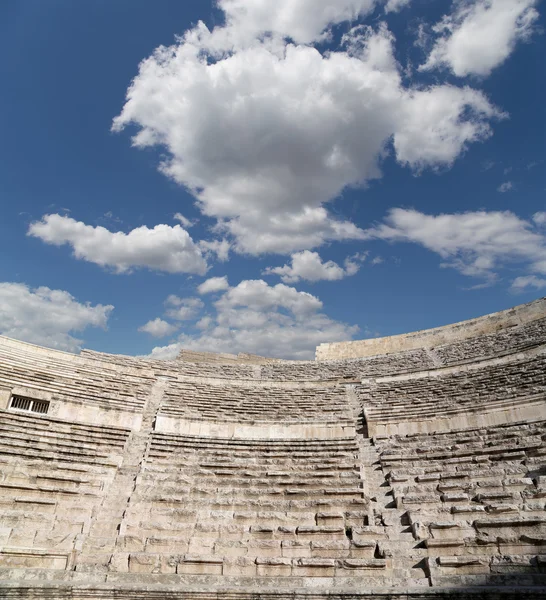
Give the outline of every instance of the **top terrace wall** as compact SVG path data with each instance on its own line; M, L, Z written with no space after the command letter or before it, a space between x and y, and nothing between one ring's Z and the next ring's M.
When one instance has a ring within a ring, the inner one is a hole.
M387 337L361 340L348 342L324 343L318 346L316 350L316 360L321 361L368 357L377 355L407 351L427 347L434 347L496 332L546 317L546 297L510 309L445 326Z

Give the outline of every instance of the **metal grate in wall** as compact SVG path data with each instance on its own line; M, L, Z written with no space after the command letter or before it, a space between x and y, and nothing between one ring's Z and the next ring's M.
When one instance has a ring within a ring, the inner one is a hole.
M13 395L11 399L10 408L16 410L31 412L42 414L47 414L49 407L49 401L39 400L25 397L21 396Z

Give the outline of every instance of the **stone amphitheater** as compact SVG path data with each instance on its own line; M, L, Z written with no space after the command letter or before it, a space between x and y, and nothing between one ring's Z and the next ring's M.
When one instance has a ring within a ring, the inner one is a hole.
M83 351L77 356L0 337L0 597L8 599L189 600L310 600L466 598L546 598L546 298L510 310L440 328L392 337L318 346L315 361L284 361L255 357L183 352L176 361L161 361Z

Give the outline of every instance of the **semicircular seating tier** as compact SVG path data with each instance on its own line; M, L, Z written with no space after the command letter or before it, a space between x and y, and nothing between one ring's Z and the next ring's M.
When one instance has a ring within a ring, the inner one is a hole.
M546 299L519 307L449 326L398 336L318 346L316 361L287 361L256 356L183 351L176 360L164 361L86 351L74 355L0 337L0 597L5 598L96 599L287 600L469 598L546 598Z

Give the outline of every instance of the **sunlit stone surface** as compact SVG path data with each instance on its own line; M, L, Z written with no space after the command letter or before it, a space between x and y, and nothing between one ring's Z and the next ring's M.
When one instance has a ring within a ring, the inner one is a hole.
M315 362L280 361L249 355L238 356L185 352L175 361L164 362L83 351L79 357L0 337L0 597L68 599L256 599L459 598L545 598L546 590L546 299L503 312L442 328L376 340L320 345Z

